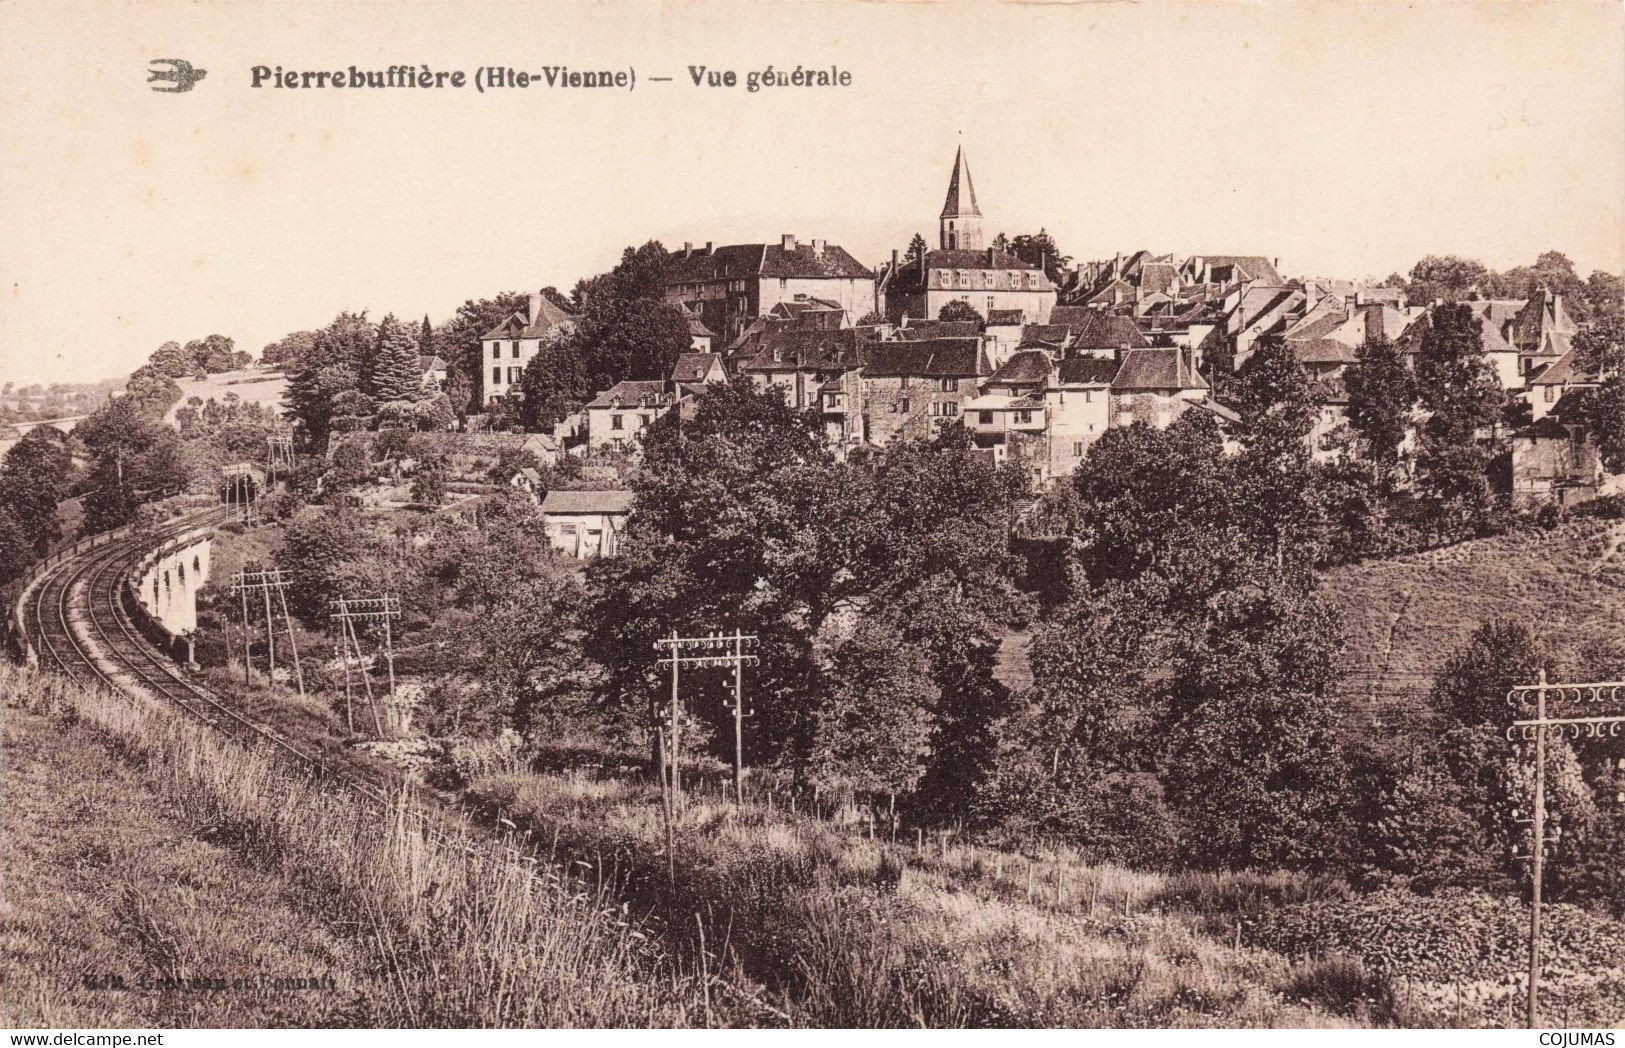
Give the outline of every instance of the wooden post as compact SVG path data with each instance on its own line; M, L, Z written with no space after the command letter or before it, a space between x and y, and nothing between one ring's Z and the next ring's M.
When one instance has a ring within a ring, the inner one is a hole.
M302 671L294 631L285 598L285 588L280 582L282 576L278 575L279 582L277 588L283 616L293 657L296 679L301 698L306 694L302 676Z
M252 636L249 624L248 602L246 585L239 583L239 590L242 603L244 647L245 685L251 684L251 650Z
M736 806L743 806L743 776L744 772L742 746L743 693L742 686L743 644L741 632L736 625L734 641L734 765L733 773L735 801Z
M385 601L386 612L383 616L383 620L385 635L385 644L386 662L388 671L389 691L393 715L393 707L396 700L396 685L393 664L392 633L388 608L388 598L386 594Z
M262 571L260 576L259 583L263 596L266 621L268 648L268 676L270 683L274 685L275 659L274 632L274 621L270 593L270 587L265 576Z
M1544 770L1546 734L1546 674L1543 667L1539 672L1537 696L1537 715L1536 740L1531 852L1532 872L1527 1002L1527 1024L1530 1029L1538 1029L1538 1009L1543 863L1544 846L1545 796Z
M680 770L679 685L679 655L680 649L677 642L679 635L675 627L672 632L673 643L670 650L672 662L672 673L670 707L670 770L672 785L673 802L676 803L681 791Z
M358 665L371 710L376 732L381 740L384 736L381 722L378 712L377 703L370 686L370 678L362 658L362 650L351 619L347 610L343 613L342 621L354 645L357 655Z

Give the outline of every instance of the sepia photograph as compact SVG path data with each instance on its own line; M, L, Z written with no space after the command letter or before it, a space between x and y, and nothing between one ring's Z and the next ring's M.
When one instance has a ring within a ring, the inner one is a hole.
M1509 1029L1561 1048L1608 1048L1625 1024L1625 10L1623 0L196 0L0 0L0 1023L11 1047L200 1048L226 1028L252 1045L427 1043L437 1030L517 1043L518 1031L868 1030L1073 1030L1184 1045L1251 1030L1338 1030L1347 1043Z

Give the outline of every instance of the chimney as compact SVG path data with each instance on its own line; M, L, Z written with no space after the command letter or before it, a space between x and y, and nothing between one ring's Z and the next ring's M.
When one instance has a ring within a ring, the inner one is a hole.
M821 259L824 255L827 241L823 239L813 239L812 244L814 257Z
M1122 263L1122 257L1120 251L1115 255L1112 271L1112 278L1115 279L1121 275Z
M704 249L706 254L708 255L712 252L713 242L707 241Z
M899 251L894 248L891 254L891 274L894 275L897 273L899 266Z
M783 234L781 237L781 249L786 252L793 252L797 250L797 237L793 234Z
M683 247L683 257L686 258L692 254L692 242L685 241Z
M1272 258L1272 267L1279 270L1279 257Z
M531 326L535 326L540 318L542 309L542 302L543 296L538 290L537 292L532 292L529 296L529 322Z

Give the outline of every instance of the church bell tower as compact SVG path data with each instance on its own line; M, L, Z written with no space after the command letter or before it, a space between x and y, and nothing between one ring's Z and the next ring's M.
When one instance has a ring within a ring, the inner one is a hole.
M978 208L973 184L961 147L957 152L945 202L939 221L939 244L942 250L966 250L979 251L984 247L981 213Z

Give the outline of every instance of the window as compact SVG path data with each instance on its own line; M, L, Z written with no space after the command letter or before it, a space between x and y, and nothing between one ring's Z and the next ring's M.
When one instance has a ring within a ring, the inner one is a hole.
M995 296L989 295L986 300L988 313L991 313L995 307Z
M577 524L569 523L571 524L560 524L560 530L561 536L573 538L577 535Z
M958 378L948 377L940 379L939 388L941 392L958 392Z
M501 344L502 345L500 341L495 341L492 345L492 353L493 359L500 359Z
M1031 410L1022 410L1017 412L1017 423L1022 425L1031 424L1033 413Z
M492 381L493 385L501 385L501 367L492 367Z
M516 340L512 345L511 354L513 358L519 358L521 350L520 349L520 343Z
M622 430L624 427L623 416L617 413L611 415L611 428L615 430Z
M954 417L958 415L959 411L959 406L956 402L946 401L932 402L931 409L931 415L938 417Z
M911 400L906 396L901 399L899 407L902 413L911 413Z
M1544 394L1545 403L1551 404L1555 399L1556 387L1549 385L1545 387Z
M993 411L978 411L978 423L985 426L993 424Z
M519 380L521 369L516 367L510 367L508 370L508 380L509 384L516 384Z
M1073 442L1073 456L1081 458L1085 452L1085 446L1084 442Z

